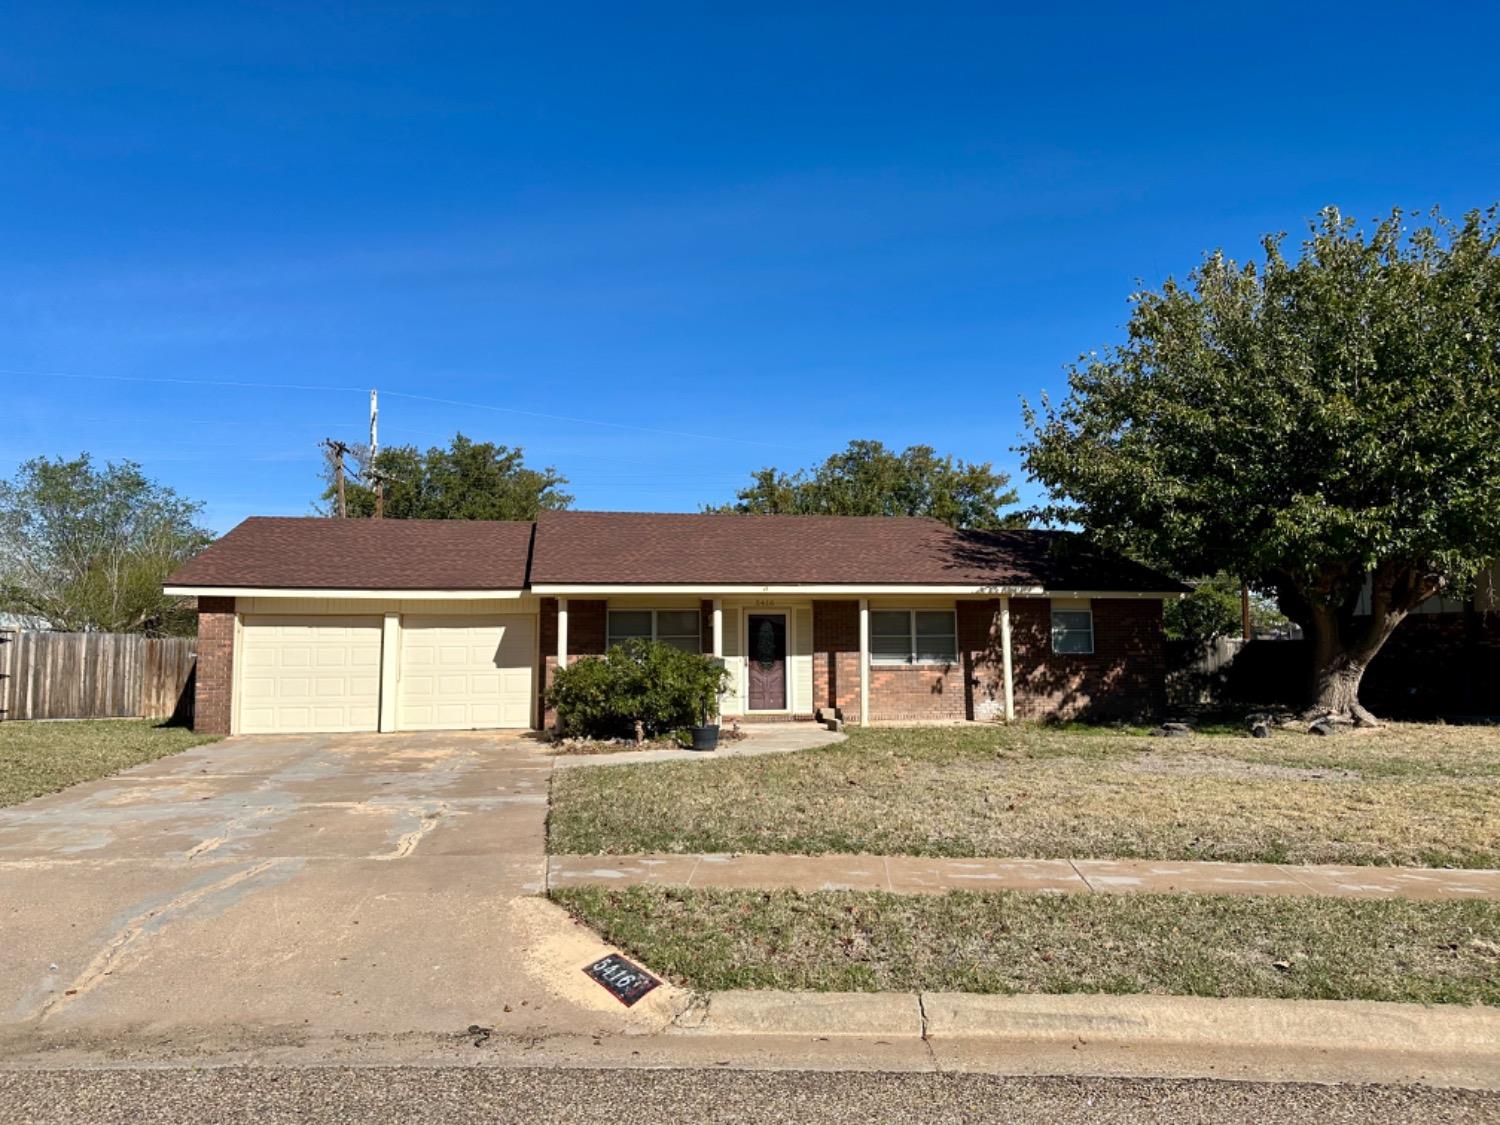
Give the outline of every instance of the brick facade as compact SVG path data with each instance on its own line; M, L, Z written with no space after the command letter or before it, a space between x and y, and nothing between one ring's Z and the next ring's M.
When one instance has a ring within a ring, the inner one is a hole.
M860 705L859 624L859 606L857 601L819 601L813 603L813 705L816 710L836 712L850 722L858 722Z
M194 728L198 732L227 735L231 733L235 624L235 599L231 597L199 597L198 602L198 635L195 673Z
M893 665L871 664L870 717L872 722L992 720L1003 717L1003 667L998 627L999 599L956 602L958 660L951 664Z
M1161 628L1161 603L1154 599L1094 599L1095 653L1087 655L1065 655L1051 652L1050 599L1012 599L1013 655L1016 716L1023 719L1149 716L1159 712L1164 702L1165 665ZM998 599L956 601L958 659L949 665L871 665L869 715L872 722L994 720L1004 717L1004 694ZM859 617L857 601L814 602L814 703L819 708L837 707L847 722L859 721Z
M568 599L568 655L570 664L580 657L602 655L607 649L607 601ZM558 602L557 598L542 598L538 629L542 671L537 688L536 714L540 717L539 727L550 727L555 723L556 715L545 707L545 695L557 666Z
M1094 653L1086 655L1057 654L1051 649L1051 602L1044 598L1012 598L1011 603L1015 703L1016 715L1019 719L1131 718L1156 716L1165 705L1165 659L1162 628L1162 603L1156 599L1093 599Z

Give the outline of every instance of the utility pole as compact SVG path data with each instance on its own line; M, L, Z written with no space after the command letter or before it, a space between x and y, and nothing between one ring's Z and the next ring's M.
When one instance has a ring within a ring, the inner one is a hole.
M376 465L376 456L378 452L378 391L372 387L370 394L370 437L368 459L368 474L373 484L375 497L374 508L374 519L383 519L383 479Z
M1240 592L1241 598L1241 610L1242 636L1245 641L1250 641L1252 637L1251 616L1248 584L1242 579Z
M372 485L374 494L374 502L373 519L383 519L384 495L384 483L386 478L379 470L372 467L364 474Z
M334 472L337 496L337 513L339 518L346 518L347 512L345 486L345 471L344 458L349 452L349 447L344 443L335 439L325 439L322 444L327 449Z

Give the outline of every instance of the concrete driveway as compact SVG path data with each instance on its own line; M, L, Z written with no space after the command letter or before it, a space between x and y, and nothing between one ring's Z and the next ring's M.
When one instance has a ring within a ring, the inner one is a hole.
M159 1057L418 1038L426 1046L464 1043L471 1024L522 1037L656 1030L670 1018L680 999L665 987L628 1012L580 971L603 948L594 936L537 896L545 880L544 829L551 758L531 739L510 733L237 737L2 811L0 820L0 1058L37 1057L59 1049Z

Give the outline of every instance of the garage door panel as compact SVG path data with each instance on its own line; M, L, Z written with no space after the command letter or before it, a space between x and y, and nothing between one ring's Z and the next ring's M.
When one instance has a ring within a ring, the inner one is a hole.
M402 729L463 729L529 727L531 722L535 621L531 615L498 615L473 618L407 615L401 624L402 647L398 688L399 724Z
M240 684L239 730L246 733L276 733L374 731L379 725L381 626L380 618L246 616L242 636L243 668Z

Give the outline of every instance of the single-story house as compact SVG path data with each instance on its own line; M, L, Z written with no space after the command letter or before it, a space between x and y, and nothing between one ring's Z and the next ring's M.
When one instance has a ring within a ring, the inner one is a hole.
M166 591L199 600L196 725L219 734L545 727L545 689L556 667L644 636L723 659L732 674L722 713L741 720L792 720L837 715L851 723L973 720L1151 714L1164 702L1162 603L1186 587L1063 531L958 531L931 519L557 511L527 522L251 518L171 575Z

